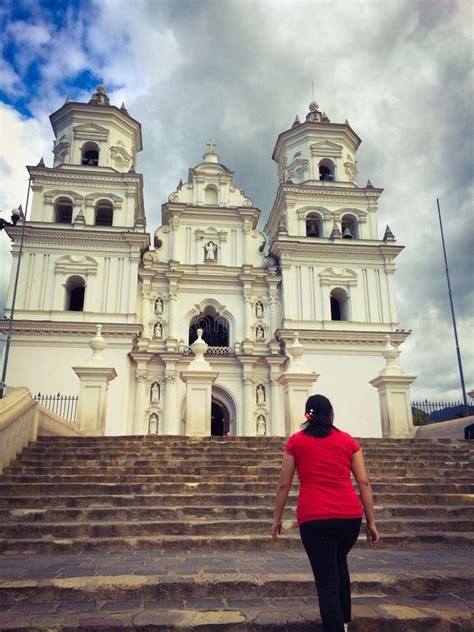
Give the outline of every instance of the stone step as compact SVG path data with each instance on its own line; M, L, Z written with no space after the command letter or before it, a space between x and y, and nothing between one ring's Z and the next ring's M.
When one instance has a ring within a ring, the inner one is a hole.
M212 475L204 473L200 474L185 474L172 472L155 474L141 474L121 472L120 474L92 474L88 472L73 474L52 473L42 474L27 474L7 473L1 478L2 483L16 485L33 483L38 484L54 483L58 485L70 484L93 484L97 483L108 484L164 484L172 480L174 484L201 483L207 480L209 484L234 485L258 483L276 485L278 478L278 474L253 473L239 474L237 468L236 471ZM397 485L428 484L460 484L469 485L472 480L472 474L457 475L453 472L433 481L433 477L428 475L380 475L372 479L372 485L385 484ZM474 491L474 484L471 489Z
M122 474L126 472L138 474L152 474L169 473L170 469L179 469L180 474L218 474L224 470L233 470L238 466L240 474L255 473L278 475L282 463L253 463L238 461L231 463L209 464L205 462L188 461L184 459L180 461L150 461L132 460L125 462L111 462L104 460L100 463L95 461L87 464L87 474L94 474L104 473L109 474ZM421 474L438 478L448 475L461 475L471 473L472 469L470 463L437 463L436 468L422 461L415 463L391 463L387 465L372 461L367 468L368 472L373 476L394 474L399 475ZM78 474L84 466L79 463L63 462L57 463L17 461L4 470L4 475L31 474Z
M165 442L149 443L131 443L123 440L112 443L103 443L97 442L90 444L81 440L86 437L82 437L74 443L63 442L51 445L43 445L39 442L31 444L25 447L26 454L60 454L66 451L71 454L111 453L116 452L118 447L124 453L148 454L146 453L177 455L187 454L204 455L219 455L223 454L232 455L239 453L253 455L275 455L281 453L286 443L286 439L272 445L259 445L257 436L256 442L248 445L240 445L232 441L213 445L197 444L191 445L179 442L174 445L170 445ZM397 454L425 454L429 456L434 454L465 455L472 453L472 448L468 442L463 442L458 446L446 446L441 444L427 445L412 445L408 444L394 445L386 445L380 444L368 445L363 442L359 441L364 453L373 455L378 454L386 455Z
M97 604L93 601L81 603L59 602L37 604L26 603L18 604L9 611L0 613L0 624L2 632L47 632L63 630L69 632L80 631L99 632L134 632L141 630L148 632L190 631L217 632L322 632L318 610L314 602L306 599L281 598L259 600L219 599L156 600L149 602L126 600ZM362 596L354 598L352 632L472 632L471 603L464 593L439 597L434 604L431 595L410 597Z
M231 479L220 482L210 482L202 481L178 483L165 481L160 483L148 482L133 483L127 480L122 483L86 482L46 482L42 483L30 482L26 483L4 482L0 478L0 497L6 497L16 495L34 496L43 493L80 495L95 493L100 493L105 496L113 492L122 494L141 493L160 493L164 495L171 493L177 493L187 490L196 494L204 492L217 494L238 491L250 493L265 493L272 484L268 482L240 482L234 483ZM375 493L390 492L397 484L403 486L404 492L437 494L446 493L470 494L474 493L474 483L458 483L450 482L440 483L436 481L411 483L405 479L398 481L396 479L392 482L372 482L372 488Z
M269 437L265 436L251 437L234 436L216 437L200 437L152 435L120 435L116 436L62 437L44 436L38 437L37 441L29 444L41 447L54 447L58 445L85 445L89 446L128 445L175 447L179 446L195 448L218 447L226 446L243 447L254 449L260 449L282 445L287 441L287 437ZM463 439L416 439L402 438L398 439L390 438L354 437L364 447L407 447L420 449L439 448L451 449L464 448L468 445Z
M260 519L271 520L273 513L273 505L252 507L247 505L236 506L212 505L190 505L184 504L164 507L157 503L156 507L136 506L81 508L51 508L44 504L34 508L24 503L20 509L8 509L0 508L0 524L11 522L34 523L73 521L71 522L84 521L109 520L123 521L152 520L163 520L167 521L173 518L181 520L203 518L237 519ZM430 518L474 520L474 505L448 507L441 505L408 507L404 505L376 506L375 510L378 519L392 518L397 519L422 517L426 519ZM295 503L288 503L287 509L290 513L295 511Z
M84 576L60 578L9 580L5 578L0 581L0 603L13 605L24 602L34 603L61 602L79 602L90 601L92 597L96 602L119 601L126 595L127 599L147 601L177 599L247 599L251 595L252 599L263 599L287 597L314 599L315 595L314 580L310 572L286 574L276 573L258 574L242 572L232 583L227 573L200 573L194 576L174 574L170 576L156 575L116 575ZM351 573L351 589L354 596L371 594L409 596L416 594L440 595L444 593L470 593L474 579L474 571L443 571L433 577L432 571L420 571L396 575L385 573Z
M70 448L104 449L113 448L119 445L124 448L146 449L181 450L223 450L236 449L253 451L272 450L277 450L286 444L288 437L203 437L199 438L183 437L175 437L159 435L147 435L145 436L84 437L57 437L57 441L51 441L52 437L39 437L37 441L29 443L27 447L46 450L53 450L63 446ZM355 437L362 448L373 450L443 450L447 451L470 450L470 444L463 440L444 441L439 439L412 441L408 439L384 439Z
M127 537L77 537L73 539L61 537L47 537L34 539L18 538L0 538L0 553L41 553L113 551L191 551L200 550L209 551L272 550L301 549L300 537L293 530L276 542L272 541L269 535L252 534L236 535L196 535L190 536L168 535L138 535ZM417 533L401 531L393 534L384 534L379 546L382 549L391 549L403 546L406 550L438 547L471 547L474 543L474 533L446 532L425 532ZM362 534L354 548L363 548L367 546L364 536Z
M226 519L208 518L192 520L186 515L170 521L163 520L113 521L104 520L93 522L36 522L0 523L0 532L3 538L30 539L55 537L75 539L84 537L99 538L108 536L113 537L158 536L163 535L196 536L226 535L239 534L249 536L267 534L272 522L268 519ZM420 518L401 518L378 519L377 525L381 534L388 535L400 532L425 533L445 532L474 533L474 526L472 520L450 519L428 519ZM286 517L287 531L299 532L294 518Z
M174 629L176 622L169 612L191 617L190 629L213 630L320 630L314 589L307 559L300 545L299 550L267 552L252 550L245 552L186 553L181 550L175 554L160 552L73 554L3 556L0 570L0 629L51 630L118 630L133 623L136 629ZM470 550L385 551L364 549L351 554L353 598L353 629L368 632L435 630L439 632L469 630L469 613L472 609L472 599L467 592L474 574L467 561ZM233 617L236 611L242 616L232 628L227 627L229 612ZM431 568L432 555L438 556L438 569L434 574Z
M115 494L109 493L105 496L98 494L85 494L77 496L56 494L12 495L0 497L0 508L41 507L111 507L138 506L159 507L191 504L196 501L196 495L193 490L189 490L185 493L181 490L177 493L170 493L165 495L160 493L136 494ZM474 495L458 493L443 493L445 494L384 492L374 494L374 501L380 505L401 504L408 507L422 505L445 505L449 507L463 505L474 506ZM266 490L266 493L249 494L224 492L217 495L212 493L200 493L198 497L200 505L204 507L241 505L250 506L273 506L275 496L273 491ZM297 496L296 492L290 492L289 502L295 504Z

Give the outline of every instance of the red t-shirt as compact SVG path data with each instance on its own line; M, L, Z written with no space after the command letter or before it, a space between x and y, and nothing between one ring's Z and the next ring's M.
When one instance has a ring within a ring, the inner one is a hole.
M360 450L359 443L347 433L341 431L333 430L327 437L319 438L308 435L301 431L291 436L284 449L294 456L300 485L297 513L298 524L312 520L342 518L360 518L363 513L363 507L356 493L350 478L352 459L353 454Z

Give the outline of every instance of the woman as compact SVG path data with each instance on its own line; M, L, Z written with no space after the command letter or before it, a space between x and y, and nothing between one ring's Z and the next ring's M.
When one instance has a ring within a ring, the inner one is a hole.
M321 395L313 395L306 401L306 420L301 431L291 436L285 447L280 478L277 489L272 537L277 538L282 532L282 516L296 467L300 484L297 515L301 538L314 574L324 632L342 632L347 629L351 618L350 580L346 557L358 538L364 509L367 523L366 531L369 547L375 546L380 539L375 523L372 491L359 444L348 434L337 429L333 424L333 409L329 400ZM351 470L356 479L362 503L356 494L350 478Z

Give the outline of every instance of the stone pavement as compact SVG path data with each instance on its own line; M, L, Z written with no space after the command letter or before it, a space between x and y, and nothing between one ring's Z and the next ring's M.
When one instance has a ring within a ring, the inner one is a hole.
M311 570L304 550L254 551L243 550L230 552L172 551L160 551L114 552L87 552L52 554L4 554L0 559L0 580L69 578L74 577L108 575L150 575L166 577L222 573L237 574L269 575L303 573L311 578ZM472 571L474 576L473 552L471 548L400 550L374 549L354 549L349 556L350 569L353 579L359 573L368 573L398 575L406 572L429 571L437 572L454 571Z
M305 553L301 550L273 551L204 552L191 550L180 552L162 551L45 554L19 555L3 555L0 559L0 630L6 630L133 630L175 630L319 630L319 616L312 577ZM353 632L440 630L459 630L472 632L473 593L472 549L453 548L442 550L353 550L350 556L355 621L352 627Z

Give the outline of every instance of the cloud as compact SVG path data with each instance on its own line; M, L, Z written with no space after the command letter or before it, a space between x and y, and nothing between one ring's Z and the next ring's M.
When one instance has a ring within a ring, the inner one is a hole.
M51 135L49 131L49 121L37 121L33 119L27 119L10 107L0 103L0 143L3 153L0 163L0 206L1 216L6 220L10 221L10 210L20 204L25 208L27 189L28 175L25 165L37 164L42 155L47 156L51 147ZM0 235L0 307L2 312L5 300L9 277L9 272L11 265L10 242L5 232L1 230Z
M98 1L83 4L50 26L51 45L43 44L44 31L36 29L30 47L41 55L38 70L41 81L31 93L29 104L42 140L48 113L60 106L69 89L72 97L86 101L93 87L74 82L81 72L105 79L113 103L125 101L132 116L142 122L145 148L138 162L145 179L145 199L149 231L159 225L161 205L190 167L200 161L208 137L216 140L222 161L235 172L235 179L262 210L262 226L270 211L277 188L276 167L270 158L278 134L290 126L296 113L305 116L314 80L316 100L334 123L348 119L363 141L358 153L360 185L369 180L385 189L379 204L379 236L387 223L405 249L397 260L397 292L401 327L414 329L401 357L405 370L419 375L412 390L417 397L459 396L459 385L435 199L441 200L451 275L468 387L474 383L474 352L469 335L474 300L472 278L472 154L473 70L469 62L472 54L470 28L474 10L471 2L358 2L212 1L126 2ZM37 12L30 19L33 25L44 26L44 16ZM12 75L10 86L19 84Z
M0 90L9 96L16 96L23 93L23 89L21 84L21 80L19 76L8 62L4 59L0 59Z

